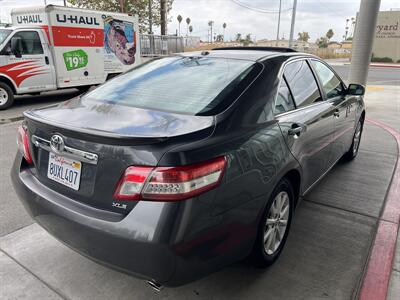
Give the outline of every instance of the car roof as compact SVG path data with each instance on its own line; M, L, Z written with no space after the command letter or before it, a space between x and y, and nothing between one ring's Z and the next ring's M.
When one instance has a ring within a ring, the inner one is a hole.
M190 57L191 56L203 56L221 58L241 59L244 60L258 61L266 59L270 57L283 56L313 56L305 53L298 52L289 48L269 47L230 47L228 48L218 48L210 50L189 52L179 53L179 55Z

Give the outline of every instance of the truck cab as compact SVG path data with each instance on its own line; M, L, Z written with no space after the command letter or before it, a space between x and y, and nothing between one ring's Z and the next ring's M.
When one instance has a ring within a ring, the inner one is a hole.
M12 105L14 98L14 94L21 94L42 92L56 89L55 71L53 59L50 51L49 44L45 31L39 27L14 27L0 28L0 109L5 109Z

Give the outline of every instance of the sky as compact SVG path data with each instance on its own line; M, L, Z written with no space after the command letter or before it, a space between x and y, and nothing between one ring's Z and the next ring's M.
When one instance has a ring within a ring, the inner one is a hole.
M198 36L203 40L207 40L209 19L214 21L214 33L223 34L222 23L227 23L225 34L225 40L233 39L238 32L244 35L251 33L253 38L260 39L275 39L277 34L279 0L175 0L169 14L170 22L168 26L168 33L175 33L178 28L177 17L180 13L184 20L181 24L181 34L186 35L187 28L185 20L189 16L193 30L192 36ZM335 34L332 40L341 40L345 31L346 19L354 17L359 9L360 0L298 0L295 31L295 38L298 32L308 31L313 42L320 36L324 36L329 29L333 29ZM11 7L38 5L43 4L45 0L0 0L0 19L3 21L9 19ZM282 0L282 6L280 38L288 38L290 31L290 22L293 4L293 0ZM400 9L400 0L381 0L381 10ZM47 0L48 4L62 4L63 0ZM241 4L251 8L242 7ZM156 34L160 30L155 29Z

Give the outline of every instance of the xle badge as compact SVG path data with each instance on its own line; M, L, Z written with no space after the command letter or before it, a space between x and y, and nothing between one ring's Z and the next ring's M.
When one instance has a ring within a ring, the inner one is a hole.
M126 209L127 207L127 205L126 204L122 204L114 202L112 204L113 208L114 207L122 209Z

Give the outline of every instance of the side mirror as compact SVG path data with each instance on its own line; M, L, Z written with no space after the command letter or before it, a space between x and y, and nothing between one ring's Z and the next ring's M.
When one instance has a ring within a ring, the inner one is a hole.
M347 93L347 94L352 95L361 96L365 94L365 87L363 85L357 84L351 84L348 86Z
M11 40L11 52L16 56L14 57L20 58L22 57L21 52L22 48L22 44L21 39L20 37L12 37Z

